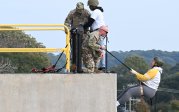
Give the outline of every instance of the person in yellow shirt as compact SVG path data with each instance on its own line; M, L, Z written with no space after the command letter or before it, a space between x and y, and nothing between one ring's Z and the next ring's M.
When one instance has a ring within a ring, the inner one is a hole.
M126 103L125 102L129 101L130 97L138 97L143 96L148 98L152 98L155 94L157 90L160 83L161 76L162 72L163 61L158 57L154 57L151 63L151 69L148 70L145 74L141 74L136 71L132 69L131 70L130 72L135 75L138 80L139 80L141 84L134 86L128 88L120 94L118 98L119 98L117 102L116 101L116 106L122 105Z

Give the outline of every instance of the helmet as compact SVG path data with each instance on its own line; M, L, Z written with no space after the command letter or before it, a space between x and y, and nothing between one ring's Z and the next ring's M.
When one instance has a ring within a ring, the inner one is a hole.
M88 0L88 3L87 3L90 7L90 5L93 6L98 6L99 5L99 1L97 0Z
M107 32L108 34L109 31L108 26L102 25L104 26L102 26L98 29L101 29Z
M154 59L153 59L155 62L154 66L160 67L163 66L164 62L158 57L154 57Z
M84 4L82 2L78 2L76 5L76 9L79 10L83 10L84 8Z

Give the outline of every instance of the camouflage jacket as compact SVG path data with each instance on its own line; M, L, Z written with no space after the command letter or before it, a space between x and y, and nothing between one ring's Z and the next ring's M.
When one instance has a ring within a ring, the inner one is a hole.
M91 52L92 53L94 57L100 57L101 54L100 45L98 44L100 39L99 31L95 31L93 32L92 32L88 34L87 35L85 39L84 37L84 40L82 44L82 50L84 50L86 52L90 53Z
M71 11L70 12L66 18L64 23L70 30L74 28L77 28L80 24L83 25L88 22L88 18L90 17L90 12L88 10L84 9L84 10L81 14L75 11L77 10L75 9Z
M95 32L91 32L89 35L89 38L88 45L92 50L99 51L100 49L100 45L98 44L100 40L100 38L99 31L93 31Z

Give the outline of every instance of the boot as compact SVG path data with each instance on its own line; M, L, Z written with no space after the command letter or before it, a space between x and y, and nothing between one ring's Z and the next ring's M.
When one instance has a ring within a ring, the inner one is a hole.
M99 68L95 68L94 73L104 73L104 71L100 70L97 69Z
M126 112L125 107L121 105L120 104L117 108L117 112Z
M93 70L89 69L85 67L82 67L82 73L93 73Z

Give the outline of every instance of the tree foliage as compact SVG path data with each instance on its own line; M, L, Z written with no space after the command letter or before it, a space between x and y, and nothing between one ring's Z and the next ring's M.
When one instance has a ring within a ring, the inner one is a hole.
M124 87L125 86L129 84L138 83L138 82L134 75L132 75L126 67L122 65L119 65L119 66L112 68L111 67L111 71L113 71L117 73L118 75L118 87L119 89ZM146 69L147 71L149 67L148 65L145 61L144 58L140 57L141 56L133 55L135 56L130 56L125 59L124 62L126 65L135 70L141 73L145 73L146 71Z
M41 68L50 64L49 60L48 59L47 53L0 53L1 61L2 62L5 64L9 64L8 70L4 71L0 68L1 69L1 73L30 73L32 68L36 67L37 68ZM41 44L43 43L38 43L35 38L29 35L25 34L25 32L21 31L0 31L0 39L1 39L0 43L0 47L3 48L44 48L46 47ZM10 27L1 27L4 28L12 28ZM6 63L5 62L5 60L8 60L7 63ZM1 64L3 65L2 63Z
M156 56L158 56L162 58L164 62L170 65L175 66L177 62L178 64L179 60L179 52L172 52L157 50L149 50L145 51L141 50L133 50L129 51L124 51L126 52L121 51L117 52L115 51L111 51L112 55L113 54L119 59L123 61L124 61L125 58L133 55L137 55L143 57L147 63L150 63L151 59ZM112 56L111 57L109 53L108 55L108 64L109 68L117 66L119 64Z

